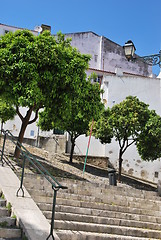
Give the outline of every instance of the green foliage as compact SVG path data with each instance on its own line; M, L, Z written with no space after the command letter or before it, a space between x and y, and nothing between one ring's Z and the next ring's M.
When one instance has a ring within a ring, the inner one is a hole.
M149 161L150 160L154 160L160 157L161 157L161 117L158 115L153 111L152 111L149 119L146 124L144 129L139 136L137 143L136 143L138 151L143 160Z
M0 227L4 228L8 226L8 224L5 220L4 222L0 222Z
M5 199L5 197L3 193L2 192L1 198L4 199Z
M104 105L101 103L100 94L99 84L91 84L91 82L86 80L86 75L82 75L84 76L80 76L80 82L77 89L73 93L68 95L68 102L67 100L66 105L63 109L61 108L55 110L55 106L51 101L50 107L44 109L44 111L39 114L40 118L39 119L39 125L42 130L50 130L56 127L63 130L67 131L71 137L71 141L74 147L75 142L76 138L82 134L86 134L89 128L89 122L93 119L97 120ZM71 160L72 162L72 155Z
M136 97L129 96L124 100L120 103L115 105L111 108L111 116L109 120L110 124L112 127L114 136L116 139L121 145L130 138L134 141L138 136L144 127L149 117L150 110L149 112L148 107L148 105L143 102L139 101L140 100Z
M0 97L0 120L3 124L4 123L8 120L11 119L13 119L16 113L16 111L14 107L9 103L4 100L3 101Z
M95 123L94 130L93 132L96 138L99 138L102 143L110 143L113 136L118 142L119 146L119 181L121 176L121 169L123 158L122 158L124 153L131 145L135 143L137 147L139 153L143 160L154 160L161 156L161 117L156 114L154 110L149 110L148 105L140 101L137 97L129 96L120 103L115 105L110 109L105 110L102 114L100 119Z
M28 240L28 239L24 234L22 237L22 240Z
M119 142L120 146L126 146L130 143L126 141L130 140L128 139L136 140L146 123L149 118L149 114L150 112L148 109L148 105L142 102L136 97L129 96L124 100L120 103L115 105L110 109L109 108L103 112L101 117L96 124L96 128L97 130L95 134L96 137L99 138L102 143L110 143L110 140L113 136ZM126 143L127 145L124 144Z
M12 216L13 219L17 219L16 215L15 214L13 215Z
M11 212L12 206L10 202L9 201L6 207L7 208L9 212Z
M73 133L75 137L79 136L80 134L84 134L87 132L89 123L93 118L98 119L99 114L104 105L101 104L99 87L100 86L96 85L95 86L88 82L87 82L84 87L82 86L80 87L80 91L78 94L77 92L71 95L66 103L66 107L65 105L62 112L62 108L58 108L56 112L55 106L51 104L49 108L45 108L45 110L44 111L40 113L39 126L40 126L42 130L50 130L54 128L54 127L58 127L60 129L67 131L71 134Z
M113 136L113 130L110 124L109 120L111 112L109 108L107 109L102 112L100 117L99 120L94 122L92 134L93 135L101 141L101 143L111 143L111 140Z
M86 77L85 71L88 67L88 63L90 56L80 53L77 49L72 47L69 39L65 39L64 35L60 33L55 36L51 36L47 30L38 36L34 36L31 32L24 30L22 31L17 31L14 33L8 33L0 38L0 91L4 99L5 99L16 107L16 112L22 121L22 125L18 140L22 142L26 126L37 120L37 114L40 108L50 108L52 102L52 111L60 118L62 114L67 112L68 103L71 104L71 97L77 93L79 93L82 85L81 80ZM25 116L22 116L19 110L19 107L27 107L28 109ZM34 110L35 114L35 118L30 121L31 114Z
M64 36L60 33L55 37L50 35L48 31L36 36L26 30L25 30L7 34L1 37L0 42L0 90L7 99L11 101L17 106L22 106L29 107L36 104L38 108L44 106L48 102L48 98L52 97L53 100L60 97L62 101L64 93L73 88L77 81L77 77L78 73L83 74L82 69L86 69L89 56L80 54L76 49L71 47L69 40L65 40Z

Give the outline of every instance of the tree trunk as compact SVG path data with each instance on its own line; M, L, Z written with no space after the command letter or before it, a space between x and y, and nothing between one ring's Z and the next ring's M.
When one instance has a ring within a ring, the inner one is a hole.
M18 143L18 141L21 145L22 144L25 132L26 129L30 119L32 112L32 108L30 108L27 112L25 118L21 119L22 121L22 123L18 138L17 146L16 146L14 154L14 156L17 160L19 158L21 150L20 152L20 149L21 147Z
M2 131L4 122L2 120L1 122L1 133L2 135Z
M70 141L72 142L71 150L70 155L70 163L72 163L73 156L75 144L75 140Z
M19 134L18 139L17 145L15 149L14 156L17 160L18 159L20 155L20 151L21 145L19 145L19 143L22 144L24 135L27 125L28 124L24 121L23 120Z
M121 181L121 177L122 165L122 161L123 161L122 157L123 153L122 154L122 149L120 149L119 156L119 168L118 181L119 183Z

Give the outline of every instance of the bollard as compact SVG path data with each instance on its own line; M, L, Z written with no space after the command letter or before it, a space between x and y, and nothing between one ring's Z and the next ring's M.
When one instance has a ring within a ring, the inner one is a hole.
M110 169L112 170L108 170L109 184L109 185L116 186L117 186L116 175L116 170L114 169Z

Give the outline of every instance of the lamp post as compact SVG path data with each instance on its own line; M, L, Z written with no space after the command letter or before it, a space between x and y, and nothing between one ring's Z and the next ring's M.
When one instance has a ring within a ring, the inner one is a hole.
M152 66L160 64L159 65L161 68L161 52L160 50L158 54L155 54L147 56L139 57L141 56L134 56L135 51L136 49L133 42L130 40L128 41L127 41L123 47L125 52L125 55L128 61L137 61L137 59L142 61Z

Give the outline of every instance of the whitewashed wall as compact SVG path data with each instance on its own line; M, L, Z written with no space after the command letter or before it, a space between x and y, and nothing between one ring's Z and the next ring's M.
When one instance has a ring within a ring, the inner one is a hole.
M90 67L96 69L107 71L114 72L116 68L122 68L122 71L130 73L142 75L147 76L151 76L152 74L152 67L147 65L143 62L138 60L135 62L127 61L126 57L125 56L123 47L105 37L97 35L96 33L92 32L79 32L81 33L77 33L65 34L66 37L72 38L71 45L77 48L78 48L81 53L85 53L91 55Z
M28 125L25 132L25 138L34 139L36 140L38 136L49 137L52 135L53 131L41 131L38 127L36 121L35 123ZM18 116L16 115L14 119L12 120L7 121L4 125L4 129L7 130L11 131L11 132L14 136L18 136L21 126L22 122ZM21 106L20 111L23 117L24 116L25 116L27 109L28 108L22 108ZM33 112L30 119L31 121L34 117L35 115Z
M148 104L150 109L156 110L157 114L161 115L161 79L157 78L137 77L127 76L114 76L104 76L102 88L104 89L103 99L107 98L107 102L106 106L112 107L113 105L118 103L125 99L128 95L136 96L142 101ZM158 179L161 178L161 164L160 159L153 161L147 162L142 160L137 152L135 145L131 145L127 150L123 156L124 161L123 162L123 172L144 179L157 183ZM90 147L89 155L98 155L98 149L100 156L107 156L113 165L118 169L118 156L119 148L118 143L113 140L111 144L102 145L102 149L98 140L92 139ZM82 153L85 154L87 145L88 137L84 140L81 135L81 139L78 138L77 145L82 147ZM83 150L84 145L81 144L86 142L86 146Z
M0 24L0 36L3 35L4 35L9 31L10 32L14 32L18 30L23 30L23 29L18 27L6 25L4 24ZM38 33L36 31L32 30L30 30L34 35L38 35Z

